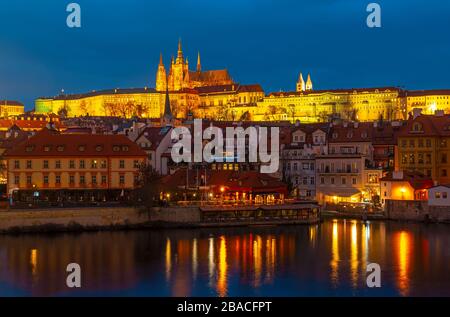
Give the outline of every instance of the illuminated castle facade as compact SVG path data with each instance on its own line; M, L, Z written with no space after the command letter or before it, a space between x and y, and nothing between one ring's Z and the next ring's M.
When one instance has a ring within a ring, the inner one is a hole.
M169 94L171 111L175 119L185 118L192 113L194 117L221 120L239 120L266 121L283 120L309 122L328 121L331 116L339 116L345 119L365 121L406 119L408 114L414 108L421 108L423 114L432 114L438 109L450 114L450 90L407 91L396 87L363 88L351 89L314 90L311 75L307 75L306 82L300 72L294 91L265 93L259 84L244 85L234 82L226 69L203 71L199 53L195 70L190 70L188 59L184 57L180 40L176 58L172 58L166 70L161 53L156 73L155 88L112 89L75 95L62 94L54 97L38 98L35 102L35 112L40 113L48 113L63 114L70 117L87 115L96 116L114 116L129 117L136 116L148 118L161 118L164 113L167 89Z

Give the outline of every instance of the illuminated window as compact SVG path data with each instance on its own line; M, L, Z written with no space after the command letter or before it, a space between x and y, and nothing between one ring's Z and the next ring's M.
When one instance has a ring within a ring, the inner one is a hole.
M27 169L31 169L32 167L32 161L31 160L27 160L27 164L26 162L27 166Z
M19 169L20 167L20 161L19 160L15 160L14 163L14 167L15 169Z
M49 161L48 160L44 160L43 163L43 167L44 169L48 169L49 167Z
M60 169L61 167L61 162L62 161L59 160L55 161L55 167L56 169Z
M75 164L74 160L70 160L69 163L69 167L70 169L74 169L75 168Z
M85 167L85 161L84 160L80 160L79 163L79 167L80 169L84 169Z
M120 160L119 163L119 168L123 169L124 167L125 169L125 161L124 160Z

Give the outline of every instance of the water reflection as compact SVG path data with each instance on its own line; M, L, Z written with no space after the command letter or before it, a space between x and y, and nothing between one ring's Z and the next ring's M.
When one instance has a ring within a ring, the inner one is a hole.
M410 274L411 246L412 242L411 243L412 238L410 234L404 231L395 234L394 239L395 251L398 268L398 272L397 285L401 294L401 295L405 296L409 294Z
M78 235L3 236L0 241L0 294L51 295L95 294L166 296L193 296L348 295L356 294L391 295L450 295L448 276L450 255L443 247L449 244L450 233L447 226L369 222L330 220L316 226L303 226L248 228L87 233ZM366 265L371 262L380 263L383 273L381 290L368 290L365 285ZM82 290L70 290L65 287L66 265L72 262L79 263L82 269Z

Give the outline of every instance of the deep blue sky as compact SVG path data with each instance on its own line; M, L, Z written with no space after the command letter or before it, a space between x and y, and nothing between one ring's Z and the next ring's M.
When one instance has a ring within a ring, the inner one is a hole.
M178 37L182 38L185 55L190 59L191 68L195 67L197 50L201 52L203 69L228 68L235 81L242 83L260 83L266 91L294 90L299 71L310 72L316 89L386 86L403 86L412 89L450 88L450 1L444 0L241 0L71 0L2 0L0 4L0 99L11 99L25 102L27 109L33 108L35 97L56 95L63 87L67 93L85 92L95 89L153 86L160 50L167 66L172 54L176 54ZM378 2L382 7L382 29L369 29L366 25L366 5L371 2ZM80 3L82 10L82 29L71 29L66 26L66 5L71 2Z

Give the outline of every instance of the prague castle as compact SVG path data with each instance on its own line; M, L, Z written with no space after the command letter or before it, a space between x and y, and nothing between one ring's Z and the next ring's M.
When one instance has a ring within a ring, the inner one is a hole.
M179 91L185 88L189 88L191 89L199 87L224 85L233 84L233 82L226 69L220 70L202 71L200 57L200 53L198 53L196 70L194 71L189 70L188 58L184 59L181 43L179 40L177 55L176 59L171 58L170 66L168 75L166 78L166 71L163 62L162 54L161 54L156 77L156 90L164 92L166 91L166 85L168 85L168 91Z
M425 114L432 114L438 109L450 114L450 90L437 90L409 91L394 87L365 88L322 90L314 90L311 75L307 75L306 82L300 72L294 91L265 93L259 84L244 85L236 82L235 83L226 69L203 71L199 53L195 70L190 70L188 58L184 56L180 40L178 47L176 58L172 57L167 72L161 54L157 68L155 88L114 89L90 92L83 94L63 94L53 97L38 98L35 102L35 112L62 114L70 117L87 115L96 116L116 116L127 117L138 116L146 118L161 118L164 111L166 89L169 93L172 113L178 119L186 118L190 114L198 118L213 118L217 120L239 120L268 121L283 120L307 122L317 122L326 121L333 116L352 120L363 121L406 119L409 112L414 108L421 108Z

